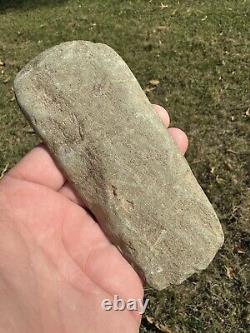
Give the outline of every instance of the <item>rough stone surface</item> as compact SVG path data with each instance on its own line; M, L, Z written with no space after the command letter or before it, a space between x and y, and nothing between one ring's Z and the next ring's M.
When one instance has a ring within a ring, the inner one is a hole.
M223 233L217 217L210 203L196 180L185 159L178 151L174 143L130 70L117 53L106 45L80 41L73 41L56 46L44 52L30 62L17 76L14 83L15 93L21 109L47 145L50 151L76 190L94 215L109 238L140 273L144 275L149 284L158 289L162 289L171 284L179 284L193 273L206 268L223 242Z

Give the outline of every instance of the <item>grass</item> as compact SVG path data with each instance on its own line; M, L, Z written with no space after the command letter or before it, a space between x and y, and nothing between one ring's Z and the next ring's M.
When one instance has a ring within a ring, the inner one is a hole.
M195 174L214 206L222 223L225 234L225 245L206 271L192 277L180 286L170 288L162 293L146 288L146 296L150 298L150 304L142 321L141 332L166 332L170 333L215 332L237 333L246 332L250 321L250 295L247 290L249 257L250 232L249 157L249 85L249 14L250 2L246 0L221 0L145 1L141 0L127 1L106 0L36 1L0 1L0 59L5 65L0 66L0 175L15 163L39 141L32 132L16 106L12 89L12 83L15 75L22 66L41 51L53 45L68 40L81 39L107 43L122 55L138 79L143 88L148 88L150 79L159 80L159 85L147 94L152 102L161 104L169 110L173 125L185 129L190 139L190 147L187 158Z

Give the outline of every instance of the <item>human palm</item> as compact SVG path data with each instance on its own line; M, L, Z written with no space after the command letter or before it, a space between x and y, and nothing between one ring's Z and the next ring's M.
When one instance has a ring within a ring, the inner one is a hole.
M36 333L121 332L127 333L137 332L140 324L140 314L136 311L105 311L101 306L103 299L112 299L116 295L125 300L143 298L143 287L140 279L133 269L114 246L110 243L98 225L85 209L44 147L40 146L32 150L28 155L3 177L0 184L0 332L11 333ZM168 131L173 137L183 154L187 147L187 139L182 131L173 128ZM159 107L155 107L167 128L170 122L167 113Z

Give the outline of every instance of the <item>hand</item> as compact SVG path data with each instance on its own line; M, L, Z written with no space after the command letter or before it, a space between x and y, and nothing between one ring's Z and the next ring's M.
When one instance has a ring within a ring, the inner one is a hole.
M102 299L113 299L114 295L118 295L125 300L131 298L140 300L143 296L143 286L137 274L117 250L107 239L98 225L82 206L80 201L67 183L64 177L45 148L41 146L34 149L3 177L0 184L0 333L40 333L117 332L138 332L141 316L135 311L104 311L101 306ZM183 154L187 148L187 138L181 130L172 128L168 130ZM159 106L154 106L165 125L169 127L169 118L167 112Z

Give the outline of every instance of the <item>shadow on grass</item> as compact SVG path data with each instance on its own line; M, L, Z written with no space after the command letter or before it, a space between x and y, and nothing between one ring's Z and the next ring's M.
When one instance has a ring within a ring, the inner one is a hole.
M0 0L0 14L2 10L3 11L10 9L23 9L25 10L35 8L37 7L48 6L48 7L62 4L67 0Z

